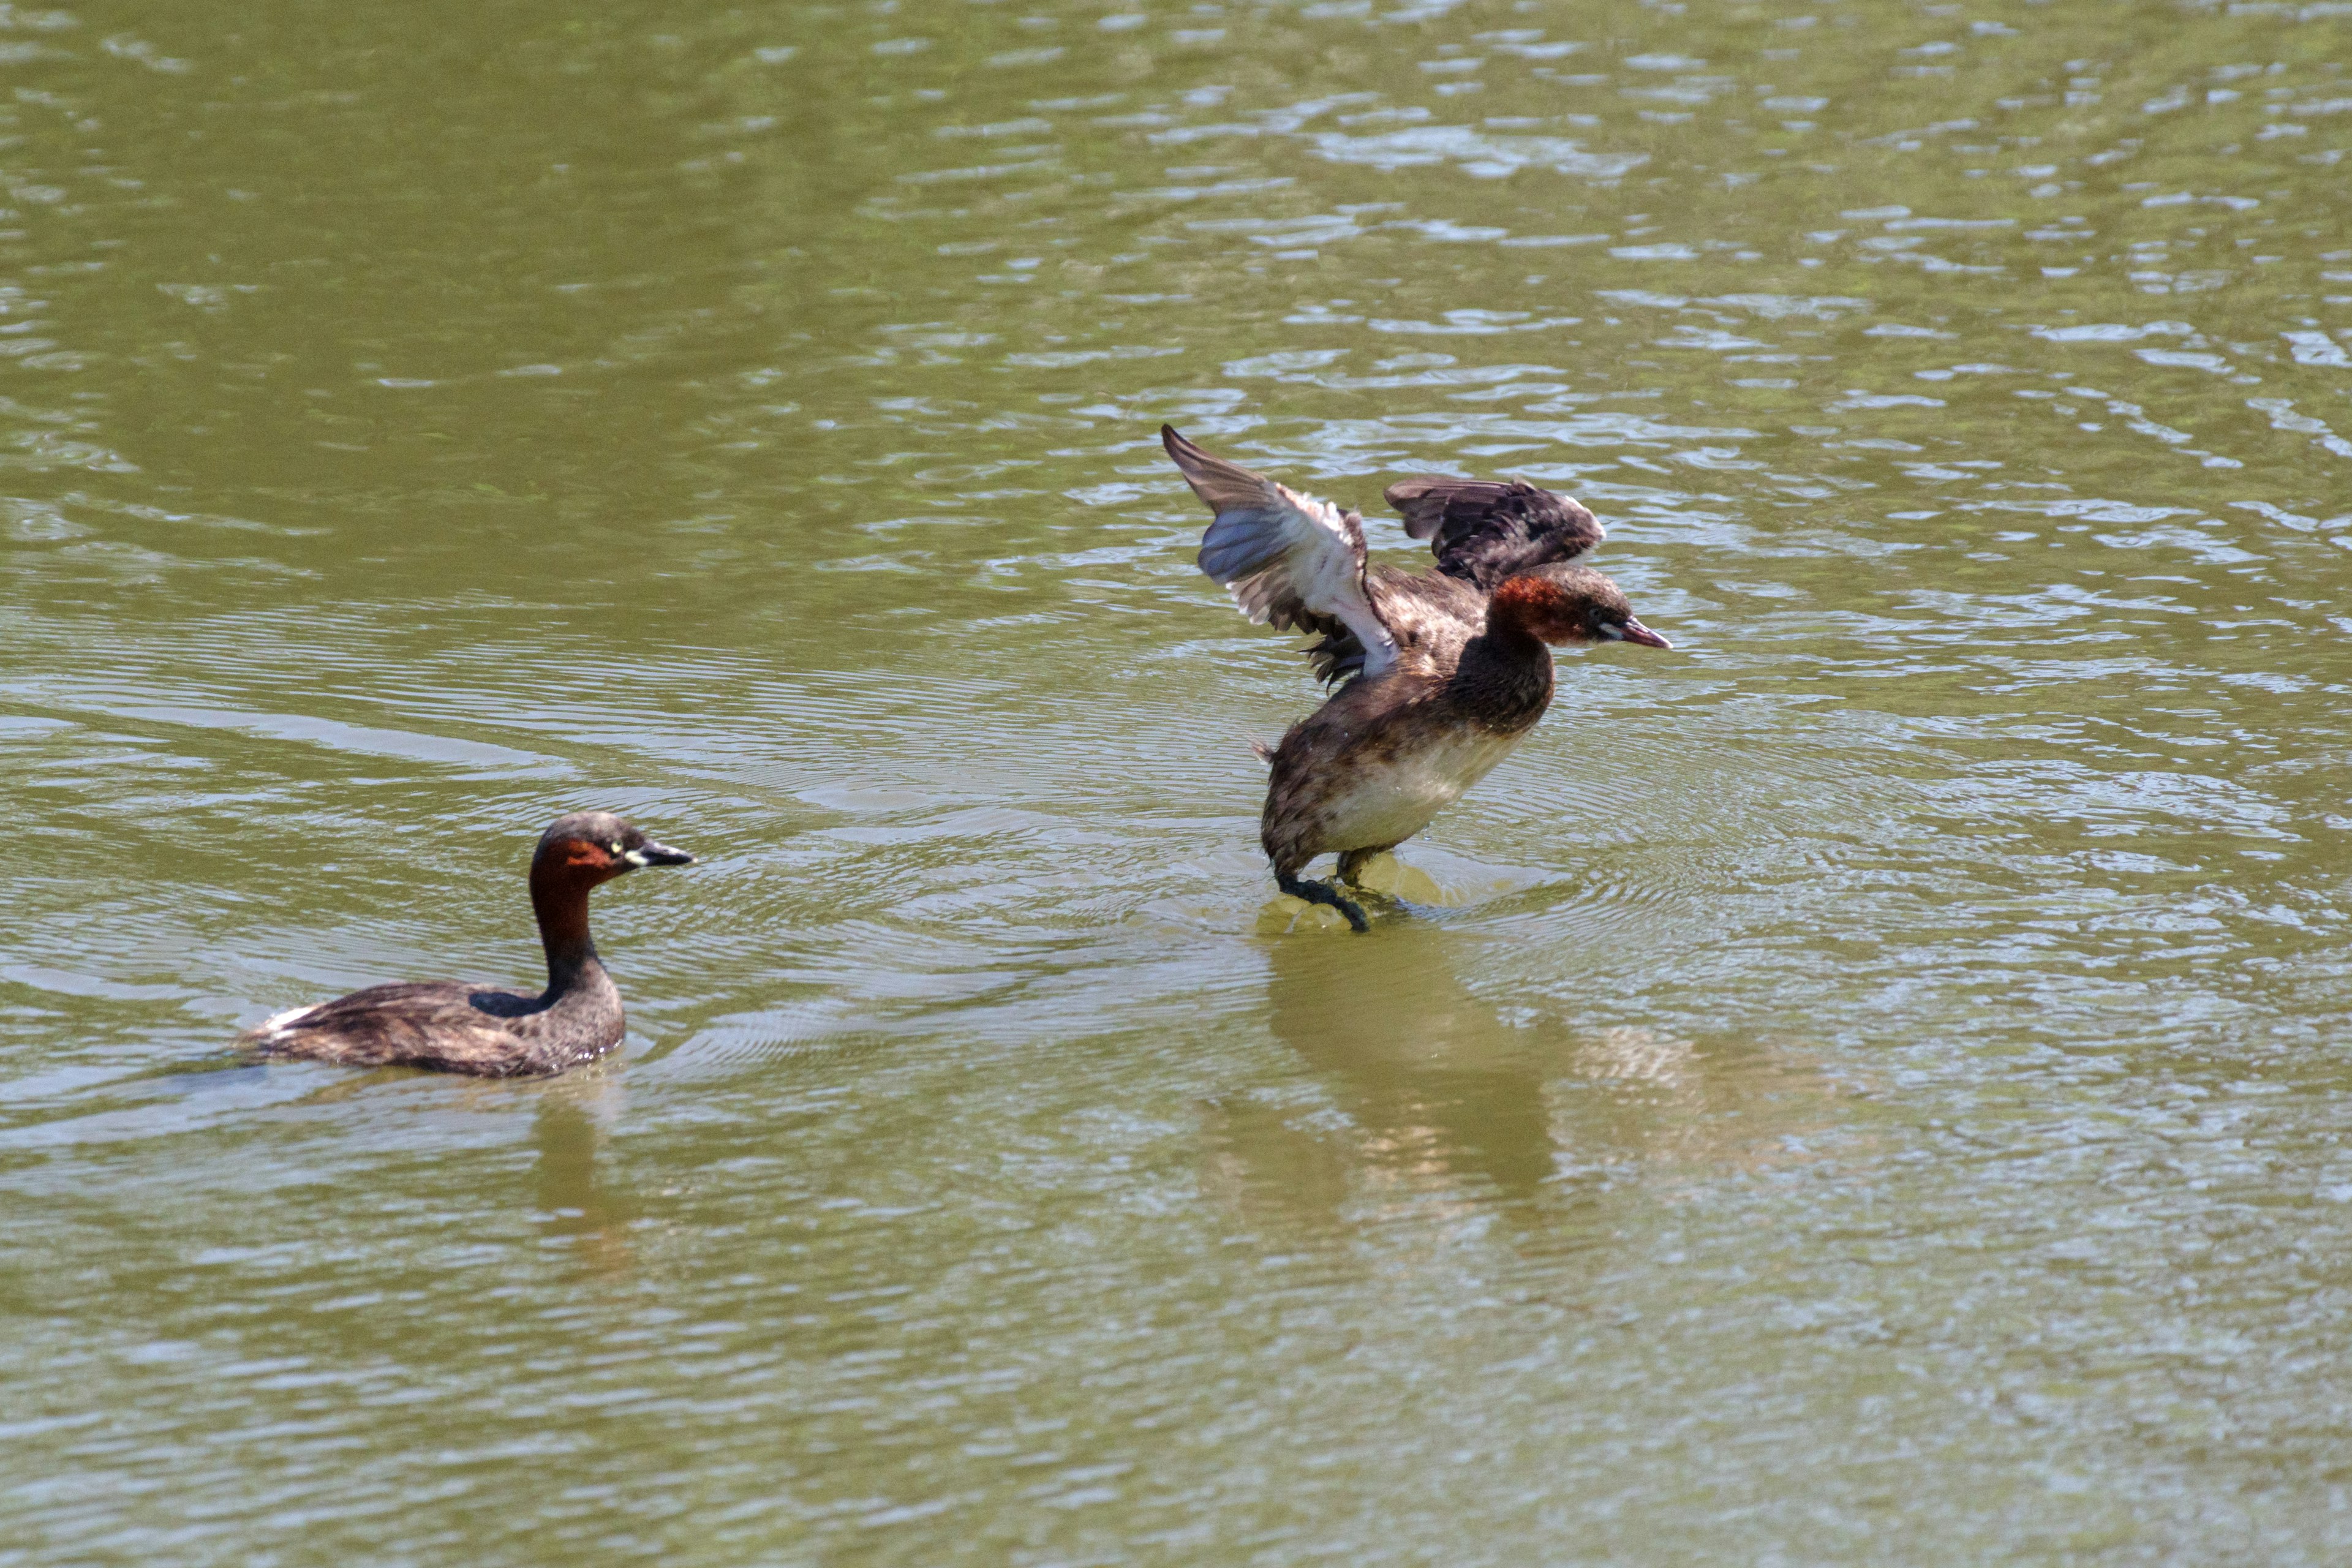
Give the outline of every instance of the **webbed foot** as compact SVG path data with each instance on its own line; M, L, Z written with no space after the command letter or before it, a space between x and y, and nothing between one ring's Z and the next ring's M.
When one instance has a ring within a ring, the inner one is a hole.
M1310 903L1322 904L1339 910L1356 932L1369 931L1369 921L1360 905L1340 893L1330 883L1302 879L1291 874L1277 872L1276 879L1281 890Z

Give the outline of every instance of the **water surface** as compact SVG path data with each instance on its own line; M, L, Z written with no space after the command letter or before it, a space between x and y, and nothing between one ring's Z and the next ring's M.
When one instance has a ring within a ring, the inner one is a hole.
M16 836L0 959L0 1563L2338 1563L2350 1546L2352 729L2352 267L2347 16L2341 5L888 4L823 8L104 5L3 12L0 752ZM1251 751L1316 700L1297 651L1239 618L1190 563L1204 517L1157 449L1158 423L1354 505L1409 471L1516 472L1580 495L1612 529L1601 561L1676 649L1569 653L1559 705L1528 746L1400 858L1404 904L1360 939L1268 894ZM632 1008L624 1058L548 1084L242 1064L225 1042L266 1011L394 976L528 980L537 963L520 874L546 819L586 805L622 809L708 863L600 894L600 937Z

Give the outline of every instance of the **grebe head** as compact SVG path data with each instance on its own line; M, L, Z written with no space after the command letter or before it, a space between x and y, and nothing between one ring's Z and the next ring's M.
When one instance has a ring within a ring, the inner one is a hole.
M540 841L531 864L534 879L556 873L585 879L593 885L644 867L688 865L695 861L693 854L660 844L614 813L593 811L568 814L550 825Z
M1510 578L1497 586L1489 603L1489 623L1512 625L1550 644L1622 641L1664 649L1673 647L1668 639L1643 625L1633 615L1622 590L1609 577L1586 566L1555 565Z

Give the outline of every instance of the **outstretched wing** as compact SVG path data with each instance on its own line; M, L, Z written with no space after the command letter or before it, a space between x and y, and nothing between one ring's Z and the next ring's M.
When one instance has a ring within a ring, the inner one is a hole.
M1385 499L1404 517L1407 532L1415 539L1431 539L1439 570L1489 593L1509 577L1548 564L1573 562L1591 552L1605 537L1601 524L1581 503L1520 480L1498 482L1420 475L1388 487Z
M1328 642L1351 637L1362 650L1361 673L1379 676L1397 661L1397 641L1372 605L1365 583L1367 552L1360 517L1208 454L1163 425L1162 444L1194 491L1216 512L1197 557L1202 572L1228 589L1252 621L1321 634Z

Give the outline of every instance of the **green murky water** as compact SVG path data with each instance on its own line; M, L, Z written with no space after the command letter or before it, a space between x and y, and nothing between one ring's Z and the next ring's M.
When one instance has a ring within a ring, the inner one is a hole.
M0 984L0 1563L2334 1563L2352 1549L2352 16L2343 5L961 5L816 7L145 5L2 11L0 764L15 829ZM1415 468L1520 472L1582 495L1613 527L1601 561L1678 651L1575 654L1537 738L1402 858L1415 907L1358 940L1268 900L1250 750L1315 700L1301 659L1238 618L1189 563L1203 518L1155 447L1160 421L1348 501ZM240 1065L223 1044L265 1011L387 977L530 978L537 963L520 872L547 818L588 805L622 808L709 863L603 895L599 931L633 1011L625 1058L543 1085Z

